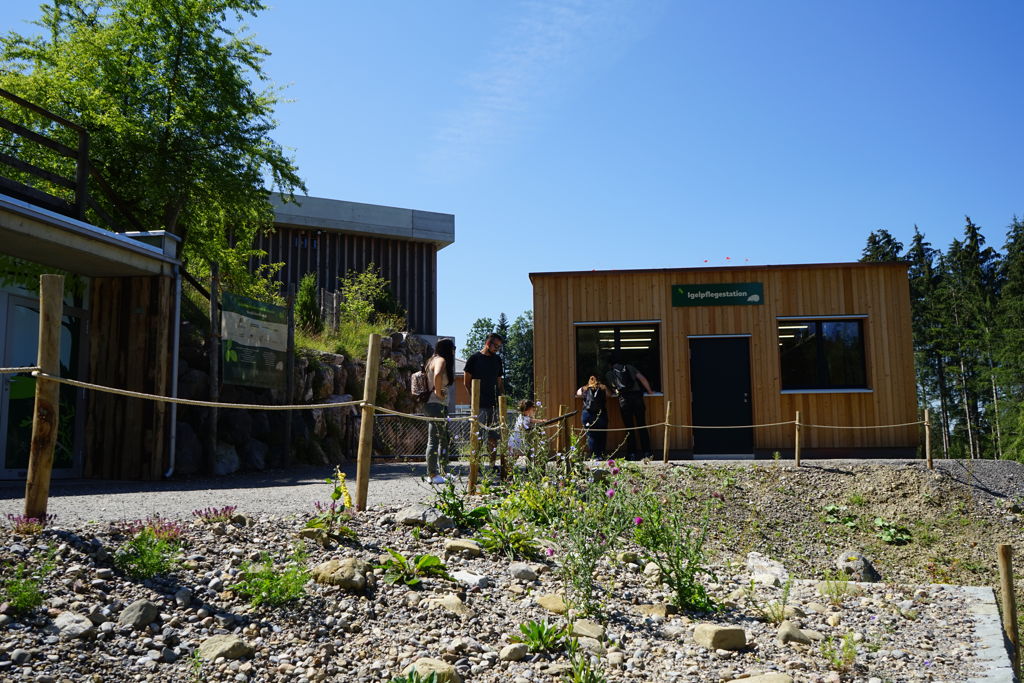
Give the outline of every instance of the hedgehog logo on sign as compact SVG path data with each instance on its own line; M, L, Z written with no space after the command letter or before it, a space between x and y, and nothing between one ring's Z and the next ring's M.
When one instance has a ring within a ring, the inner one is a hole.
M760 295L756 294L751 295L746 298L747 302L756 303L760 302Z

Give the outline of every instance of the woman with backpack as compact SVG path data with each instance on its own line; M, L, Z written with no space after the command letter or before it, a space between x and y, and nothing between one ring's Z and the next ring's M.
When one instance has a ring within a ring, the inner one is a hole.
M436 418L448 418L448 388L454 384L454 360L455 346L452 339L443 338L438 340L434 353L428 360L424 368L427 378L427 385L430 393L423 407L424 415ZM427 478L431 484L443 484L447 481L440 471L441 464L447 464L450 445L450 435L447 423L433 420L428 423L427 450L426 454Z
M587 444L593 459L604 459L607 436L607 431L594 431L607 429L608 421L606 404L607 388L599 382L596 376L591 375L588 382L577 390L576 395L583 399L582 422L587 438Z

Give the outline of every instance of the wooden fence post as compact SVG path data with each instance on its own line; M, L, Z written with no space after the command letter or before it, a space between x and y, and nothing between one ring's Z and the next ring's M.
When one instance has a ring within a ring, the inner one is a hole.
M928 468L933 471L934 465L931 452L930 425L930 419L929 410L925 407L924 414L925 444L925 454Z
M480 447L478 414L480 409L481 380L473 379L471 383L471 408L472 418L470 422L470 445L468 491L468 495L477 495L477 482L479 467L479 453Z
M794 450L795 466L799 468L801 464L800 439L801 432L800 431L800 411L796 411L795 420L795 445Z
M669 460L670 421L672 404L671 400L666 400L664 435L663 448L663 463L667 464Z
M1012 661L1015 676L1019 675L1020 665L1018 622L1014 589L1012 560L1013 548L1008 544L998 544L997 552L1000 575L1002 616L1004 630L1007 638L1013 646Z
M503 394L498 397L499 422L500 428L499 434L500 441L498 445L498 450L500 454L500 460L501 476L504 480L508 475L508 464L507 460L508 442L507 403L507 396ZM512 464L514 467L514 460Z
M219 271L219 265L215 262L210 264L211 275L210 286L210 332L208 344L209 377L208 382L209 401L214 402L219 401L220 346ZM208 474L212 474L217 453L219 412L217 407L209 407L208 415L205 469Z
M54 451L59 429L59 386L57 382L36 376L35 397L29 459L25 493L25 517L37 519L44 522L46 517ZM40 372L54 376L60 376L60 343L63 312L63 275L45 274L40 276L39 327L37 362Z
M564 455L568 449L567 419L563 419L558 421L558 427L556 433L556 452ZM559 404L557 416L561 416L566 414L568 410L567 405Z
M376 399L380 359L380 350L381 336L376 333L371 333L369 339L364 386L364 390L357 459L357 510L362 511L366 509L371 462L374 425L374 406Z
M287 323L287 341L285 367L285 387L283 404L288 405L294 402L295 379L295 318L294 313L296 288L295 283L288 283L286 299ZM290 410L285 412L284 439L284 461L281 465L288 466L292 465L292 443L291 439L293 414Z

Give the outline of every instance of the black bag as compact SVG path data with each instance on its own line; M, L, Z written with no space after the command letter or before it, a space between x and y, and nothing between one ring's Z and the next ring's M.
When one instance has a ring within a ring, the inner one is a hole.
M432 392L429 386L428 378L424 369L421 370L411 375L410 382L410 392L415 398L417 403L424 403L428 401Z
M640 390L634 372L630 365L620 364L612 367L610 374L612 386L618 394Z

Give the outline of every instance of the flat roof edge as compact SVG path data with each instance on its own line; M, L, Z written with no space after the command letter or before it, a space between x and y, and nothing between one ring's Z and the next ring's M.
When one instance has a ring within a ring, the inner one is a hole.
M532 272L528 274L531 280L535 277L627 274L681 272L710 272L784 270L866 267L890 267L897 266L905 269L909 268L909 263L901 261L871 262L848 262L789 264L741 265L691 267L654 268L648 269L616 269L604 270Z

